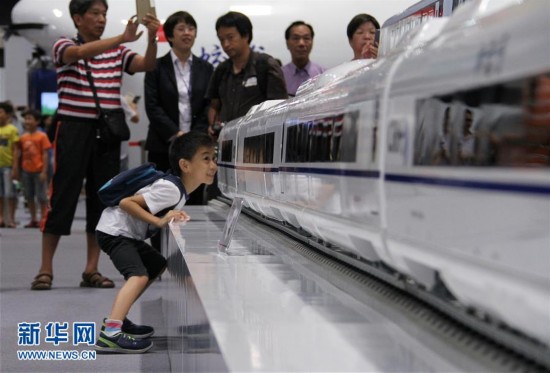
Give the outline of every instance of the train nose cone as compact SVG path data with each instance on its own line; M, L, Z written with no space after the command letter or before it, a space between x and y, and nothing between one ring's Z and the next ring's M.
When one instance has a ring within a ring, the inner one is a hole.
M41 49L47 54L51 53L52 43L60 37L74 34L75 30L67 8L67 1L54 0L46 2L38 2L31 0L20 0L13 8L11 14L11 23L8 29L30 41Z

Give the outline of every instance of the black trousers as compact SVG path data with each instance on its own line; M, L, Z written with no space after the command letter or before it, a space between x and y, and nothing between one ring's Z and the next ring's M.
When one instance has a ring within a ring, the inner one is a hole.
M50 208L47 214L43 232L58 235L69 235L84 181L86 180L85 188L86 196L86 233L94 233L101 214L105 206L100 201L97 195L97 190L120 171L120 144L107 146L99 142L96 138L94 120L82 120L75 118L59 119L54 143L55 151L54 174L49 188L50 200Z

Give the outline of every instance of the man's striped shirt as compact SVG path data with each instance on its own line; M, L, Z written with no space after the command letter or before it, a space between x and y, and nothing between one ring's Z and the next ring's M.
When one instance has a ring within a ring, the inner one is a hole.
M66 48L79 44L74 39L62 38L53 45L53 54L56 67L59 102L58 115L93 119L97 117L97 110L92 91L86 73L86 66L83 59L71 64L64 64L61 58ZM123 72L128 72L129 67L136 53L122 45L116 48L110 49L88 60L88 65L91 71L93 80L99 99L101 107L107 109L121 108L120 94Z

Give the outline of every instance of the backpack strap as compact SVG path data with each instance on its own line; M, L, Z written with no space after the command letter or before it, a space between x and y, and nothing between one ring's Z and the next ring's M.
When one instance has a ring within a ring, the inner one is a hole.
M167 173L166 175L162 177L162 178L170 181L175 184L178 188L180 192L180 200L185 197L185 201L189 198L184 186L183 185L180 178L178 176L174 175L171 173Z
M259 89L267 100L267 90L268 70L269 64L268 66L268 61L269 55L264 53L259 53L256 57L256 74Z
M229 59L220 63L216 68L212 76L212 86L218 91L222 80L225 75L229 70Z
M178 188L180 192L180 197L178 201L175 205L168 207L160 211L154 215L161 217L168 213L168 212L174 208L181 202L182 198L189 199L188 195L179 177L176 176L170 173L168 173L160 178L170 181L175 184ZM146 237L149 238L159 233L161 229L149 225L147 230Z
M187 193L182 183L180 178L170 173L168 173L163 176L160 178L170 181L177 186L180 192L180 197L178 201L175 205L171 206L160 211L155 215L159 216L164 216L167 212L171 210L179 204L184 197L186 201L189 198Z

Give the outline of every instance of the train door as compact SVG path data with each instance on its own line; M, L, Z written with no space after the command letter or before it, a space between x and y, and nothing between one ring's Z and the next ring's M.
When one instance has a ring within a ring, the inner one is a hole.
M342 215L348 220L354 222L361 222L358 230L350 229L349 236L353 249L359 252L365 258L372 261L379 261L380 257L377 253L382 245L381 241L380 184L379 179L380 175L379 168L380 157L378 149L379 143L379 100L377 98L348 106L344 116L344 124L342 148L349 150L342 152L342 164L344 177L339 177ZM353 158L348 154L351 150L353 154Z

